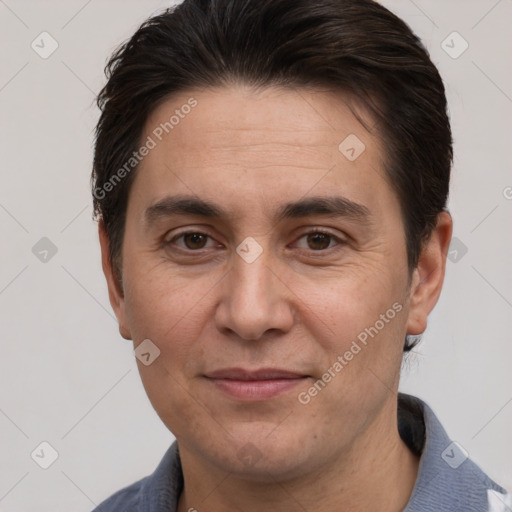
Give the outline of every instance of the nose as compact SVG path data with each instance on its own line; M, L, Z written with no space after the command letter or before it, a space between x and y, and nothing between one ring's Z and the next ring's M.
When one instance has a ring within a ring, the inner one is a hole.
M264 335L270 333L284 333L291 329L294 321L293 293L285 283L283 277L279 275L279 265L272 261L268 251L264 251L256 260L249 263L237 254L233 254L233 263L231 269L223 280L221 292L222 296L216 311L216 324L218 329L225 334L236 334L238 338L248 341L261 339Z

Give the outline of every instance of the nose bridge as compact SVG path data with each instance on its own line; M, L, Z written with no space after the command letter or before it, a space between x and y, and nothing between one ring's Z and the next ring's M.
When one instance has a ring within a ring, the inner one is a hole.
M238 256L234 259L232 270L232 290L237 296L237 303L243 305L243 303L259 305L260 309L264 307L268 307L273 300L272 296L274 287L272 282L275 278L271 270L269 257L265 255L261 255L253 261L249 262Z
M248 247L241 244L234 255L231 270L228 275L224 294L217 316L218 328L223 329L228 329L236 333L240 338L258 340L267 330L285 330L291 326L292 315L286 300L285 287L276 276L270 250L257 249L250 240ZM261 253L254 258L255 249Z

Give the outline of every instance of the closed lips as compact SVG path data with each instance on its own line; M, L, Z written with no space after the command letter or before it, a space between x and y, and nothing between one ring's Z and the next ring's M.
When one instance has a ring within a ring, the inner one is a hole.
M270 369L248 370L236 368L217 370L206 374L206 377L213 379L222 379L244 381L272 380L289 379L295 379L306 378L307 375L297 373L286 370L276 369Z

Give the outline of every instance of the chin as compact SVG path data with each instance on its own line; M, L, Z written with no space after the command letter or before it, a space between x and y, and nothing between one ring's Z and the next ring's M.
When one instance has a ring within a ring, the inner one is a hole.
M311 437L306 435L304 439L300 440L291 432L282 432L281 438L275 431L270 435L271 429L266 429L263 434L261 429L259 435L253 431L251 435L235 436L225 441L227 445L222 448L222 454L211 454L211 463L221 466L223 470L234 474L249 481L266 483L284 481L299 477L304 474L310 472L314 463L310 455L316 451L306 445L305 441ZM237 439L236 444L232 439Z

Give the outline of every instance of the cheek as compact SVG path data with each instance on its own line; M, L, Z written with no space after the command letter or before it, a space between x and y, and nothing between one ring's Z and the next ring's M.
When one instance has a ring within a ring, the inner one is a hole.
M308 321L307 328L316 342L323 350L322 365L316 377L328 382L329 391L324 392L322 387L323 400L332 401L333 407L340 398L348 403L354 401L353 406L360 400L362 392L375 397L395 386L399 371L407 318L406 276L388 269L376 268L373 274L367 268L355 268L330 282L337 282L335 286L311 288L302 292L308 299L301 316ZM310 390L314 394L318 391Z
M177 348L182 341L189 339L202 324L201 315L208 300L208 293L213 290L218 279L212 273L195 276L181 274L168 266L164 260L155 264L152 258L141 256L126 264L126 278L127 288L125 293L126 314L135 342L145 338L153 339L163 344L165 340L171 339Z
M162 421L177 438L200 437L205 437L204 425L211 423L212 415L202 401L200 396L196 396L195 389L190 387L188 380L183 376L179 370L181 366L178 358L169 358L164 352L149 366L144 366L138 361L140 377L147 395L154 409Z
M202 357L198 353L199 347L192 341L198 339L204 323L208 301L204 291L211 289L210 277L199 280L192 280L170 274L163 265L145 269L142 262L126 269L126 288L125 293L126 313L135 345L146 339L150 340L158 347L160 354L148 367L138 360L137 363L142 382L149 399L160 418L176 436L189 435L200 428L201 409L196 401L190 399L189 378L196 372L190 362ZM188 420L184 423L179 420L180 416Z
M385 283L381 281L378 287L370 284L355 286L344 285L326 294L311 295L310 307L311 333L316 345L322 345L322 354L319 372L297 398L311 417L322 417L325 431L341 438L348 438L353 432L362 430L369 419L377 413L398 384L407 311L401 295L396 289L384 288ZM329 329L323 328L321 335L318 325L327 324ZM329 300L329 311L324 305ZM326 416L325 411L331 411Z
M342 349L360 334L377 323L378 330L391 332L390 325L395 329L405 323L405 314L398 314L405 309L406 276L399 272L381 265L355 264L324 276L320 279L301 283L300 294L303 306L302 315L309 320L309 330L319 333L319 328L323 330L334 348ZM387 328L383 329L382 321Z

